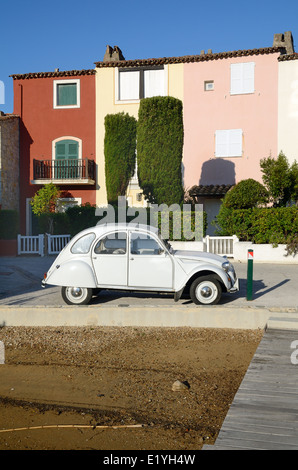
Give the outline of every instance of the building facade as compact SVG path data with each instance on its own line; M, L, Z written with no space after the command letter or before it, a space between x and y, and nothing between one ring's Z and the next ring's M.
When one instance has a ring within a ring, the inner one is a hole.
M19 117L11 114L6 115L0 111L0 209L7 210L12 210L19 211L19 188L20 184L19 177Z
M107 205L104 146L105 129L104 122L106 115L125 112L137 119L141 99L154 96L170 96L180 99L183 103L184 137L182 176L184 187L195 200L203 205L208 215L209 235L213 230L210 223L218 212L222 198L229 189L243 179L252 178L262 182L260 160L269 156L276 157L280 151L284 152L291 162L298 158L297 131L298 109L298 64L291 33L274 34L272 47L219 53L202 52L198 55L152 59L126 60L118 46L107 48L102 61L95 63L95 68L91 70L71 71L16 75L12 75L14 83L14 114L20 116L20 207L22 232L30 233L30 199L42 185L52 181L65 191L60 205L65 208L68 204L89 202L100 207ZM130 206L146 205L139 186L136 172L129 184L126 197Z
M63 192L60 202L60 210L71 204L82 204L86 203L95 204L96 200L95 112L95 70L88 70L61 72L57 69L55 72L17 75L12 75L14 86L14 113L20 117L20 220L22 233L30 234L32 213L30 204L30 200L42 185L51 182L55 183Z

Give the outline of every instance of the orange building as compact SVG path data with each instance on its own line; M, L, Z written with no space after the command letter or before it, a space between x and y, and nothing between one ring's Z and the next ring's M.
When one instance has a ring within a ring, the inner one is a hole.
M56 71L47 73L31 73L19 75L12 75L14 88L14 114L20 116L20 221L22 234L31 234L31 222L32 216L30 200L42 185L51 182L55 183L63 192L61 208L71 204L95 203L96 162L95 147L95 70Z

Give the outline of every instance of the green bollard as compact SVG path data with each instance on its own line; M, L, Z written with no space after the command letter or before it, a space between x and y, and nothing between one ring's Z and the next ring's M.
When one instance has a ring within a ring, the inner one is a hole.
M247 301L251 301L253 298L253 250L249 248L248 253L247 273Z

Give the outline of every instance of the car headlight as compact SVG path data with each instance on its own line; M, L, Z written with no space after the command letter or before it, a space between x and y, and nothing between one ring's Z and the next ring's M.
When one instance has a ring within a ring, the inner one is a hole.
M222 263L222 268L227 272L230 270L231 266L230 262L228 261L224 261L226 262Z

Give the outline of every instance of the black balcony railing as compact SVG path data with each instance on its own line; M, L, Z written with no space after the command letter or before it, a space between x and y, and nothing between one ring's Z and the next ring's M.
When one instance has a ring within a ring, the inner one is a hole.
M34 180L73 180L77 182L81 180L90 181L95 181L95 162L86 158L85 159L51 160L33 160L33 176Z

